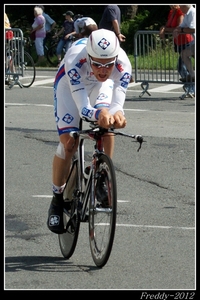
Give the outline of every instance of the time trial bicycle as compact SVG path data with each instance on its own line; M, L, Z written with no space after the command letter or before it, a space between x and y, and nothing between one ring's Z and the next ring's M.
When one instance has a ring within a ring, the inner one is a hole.
M58 235L60 249L64 258L69 259L74 253L76 246L81 222L88 222L89 228L89 240L91 253L93 260L97 267L103 267L107 262L110 256L114 240L116 224L117 206L117 185L114 165L112 159L104 153L103 144L103 140L107 134L119 135L132 138L140 144L138 150L139 151L143 142L143 136L128 134L124 132L113 129L115 128L105 129L100 127L94 122L90 122L90 129L83 129L83 121L81 118L79 131L73 131L69 134L76 140L77 138L79 143L77 151L73 157L69 176L68 177L63 195L64 199L63 217L64 227L64 232ZM84 143L85 139L91 139L94 143L94 149L90 165L85 168L85 160ZM104 194L106 191L106 200L103 201L99 200L98 191L100 182L104 184ZM86 179L84 174L85 170L88 170Z

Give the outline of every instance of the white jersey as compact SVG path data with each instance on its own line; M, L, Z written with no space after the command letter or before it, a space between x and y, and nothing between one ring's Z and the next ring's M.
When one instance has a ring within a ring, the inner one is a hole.
M87 37L74 42L67 52L61 63L55 79L54 87L55 91L54 99L55 101L55 115L60 134L69 131L78 127L78 116L93 121L98 120L98 114L97 113L98 105L103 106L108 108L110 113L113 114L118 111L123 111L123 107L127 89L132 73L132 66L124 50L121 48L110 78L104 82L99 82L94 75L90 64L90 60L86 50Z
M97 25L95 21L92 18L88 17L81 17L83 18L78 18L74 23L74 27L76 32L79 33L85 32L84 31L84 27L90 25Z
M195 30L196 26L196 10L192 5L185 15L183 21L180 25L179 27L185 28L189 27L187 28L194 28ZM194 38L195 38L195 34L192 34ZM192 41L192 43L190 44L192 44L196 41Z

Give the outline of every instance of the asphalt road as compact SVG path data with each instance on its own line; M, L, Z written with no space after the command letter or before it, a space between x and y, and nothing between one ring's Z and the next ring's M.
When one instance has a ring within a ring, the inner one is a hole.
M151 97L146 93L140 98L141 89L139 85L133 83L129 88L124 108L128 123L125 132L135 134L143 134L145 141L141 150L137 152L138 144L126 137L116 136L114 161L118 186L118 208L116 234L110 259L104 268L99 269L95 266L90 253L87 223L81 223L79 238L74 254L69 260L65 260L60 252L57 235L50 232L46 226L47 212L52 195L51 184L52 161L58 142L58 137L54 120L52 80L55 72L38 72L35 84L27 89L15 86L10 90L5 86L5 202L5 230L4 239L5 257L4 290L11 290L108 290L129 290L139 293L134 299L145 299L147 290L149 295L155 290L161 292L160 299L175 298L175 293L169 292L164 294L165 290L196 290L195 202L195 98L179 98L184 93L181 86L171 90L155 85L151 86ZM93 149L90 141L85 147L88 158Z

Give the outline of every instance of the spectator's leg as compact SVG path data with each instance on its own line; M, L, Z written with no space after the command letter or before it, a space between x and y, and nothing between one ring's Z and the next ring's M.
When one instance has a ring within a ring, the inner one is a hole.
M194 45L192 45L190 46L185 48L181 53L181 57L183 61L186 66L191 78L195 78L195 72L194 72L192 63L191 56L195 55L194 54Z

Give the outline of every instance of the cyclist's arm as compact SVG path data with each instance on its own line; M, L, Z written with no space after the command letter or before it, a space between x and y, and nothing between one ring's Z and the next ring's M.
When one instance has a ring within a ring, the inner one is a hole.
M125 100L127 88L132 76L132 67L130 61L127 56L124 50L120 48L120 52L117 59L117 65L112 78L114 81L113 92L112 101L110 106L109 111L111 114L115 114L117 111L121 111L123 114L123 108Z

